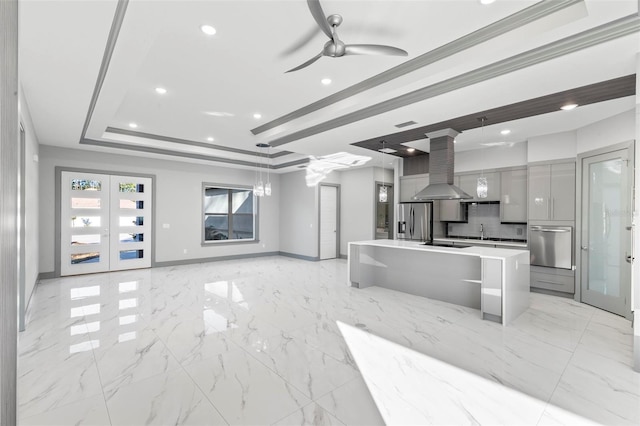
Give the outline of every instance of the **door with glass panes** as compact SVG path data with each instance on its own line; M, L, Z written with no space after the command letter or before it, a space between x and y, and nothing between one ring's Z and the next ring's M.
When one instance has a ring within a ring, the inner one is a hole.
M152 182L150 178L71 172L61 172L61 276L150 267L151 263L151 189Z

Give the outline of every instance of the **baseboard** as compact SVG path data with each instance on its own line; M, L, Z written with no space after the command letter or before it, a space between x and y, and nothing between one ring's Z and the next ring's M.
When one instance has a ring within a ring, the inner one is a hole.
M164 267L185 265L222 261L245 259L262 257L275 256L279 255L281 252L266 252L262 253L255 253L235 255L224 256L204 258L187 259L181 260L171 261L155 262L152 264L152 268L160 267Z
M48 279L59 278L59 276L53 271L51 272L40 272L37 278L36 285L42 280Z
M551 295L561 297L573 299L574 298L574 294L570 293L562 292L551 290L533 287L530 287L530 291L536 293Z
M311 261L320 261L319 257L315 257L300 255L291 253L283 252L278 252L279 256L289 257L302 260Z

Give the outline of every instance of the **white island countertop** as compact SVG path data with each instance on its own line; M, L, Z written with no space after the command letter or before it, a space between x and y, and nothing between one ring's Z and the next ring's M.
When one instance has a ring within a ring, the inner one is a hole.
M402 249L423 251L445 253L449 253L470 256L477 256L483 258L505 259L522 254L524 252L528 253L527 250L475 246L459 248L451 247L441 247L429 245L414 241L396 240L371 240L348 243L354 245L363 245L383 247L394 247Z

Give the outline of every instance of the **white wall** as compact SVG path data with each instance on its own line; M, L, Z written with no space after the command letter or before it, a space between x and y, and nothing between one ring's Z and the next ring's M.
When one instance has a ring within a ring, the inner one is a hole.
M281 192L280 199L280 251L285 253L314 258L318 256L318 245L317 192L317 187L307 187L305 179L305 170L286 174L280 175L280 188Z
M527 159L529 163L571 158L575 158L577 154L577 136L576 131L569 131L529 138L527 146Z
M582 153L623 142L627 142L635 139L636 124L635 113L635 108L624 113L602 120L581 128L577 130L577 152Z
M39 165L38 161L39 151L39 144L27 103L21 89L19 101L19 115L25 131L25 196L25 285L25 295L27 306L38 278L39 272L39 237L40 233L39 220Z
M375 184L376 174L381 181L382 175L374 172L374 168L369 167L344 171L341 172L341 232L340 255L348 255L348 242L354 241L371 240L375 238L374 226L375 222ZM390 173L386 181L393 180Z
M227 168L216 165L206 165L70 149L40 145L40 273L54 272L54 242L55 176L55 166L122 173L155 175L155 262L167 262L275 252L279 251L280 176L271 174L273 195L259 200L259 243L247 243L201 246L202 209L202 183L253 185L255 175L253 171ZM170 229L164 229L161 224L170 224Z
M455 173L480 170L482 168L489 169L522 166L527 164L527 142L520 142L512 146L488 147L481 150L475 150L455 152L455 158L454 169Z

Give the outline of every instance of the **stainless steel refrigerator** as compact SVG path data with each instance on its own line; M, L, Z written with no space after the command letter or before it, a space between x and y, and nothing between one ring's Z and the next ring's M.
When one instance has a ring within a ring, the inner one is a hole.
M433 202L404 202L398 204L398 210L397 239L402 240L425 241L433 241Z

